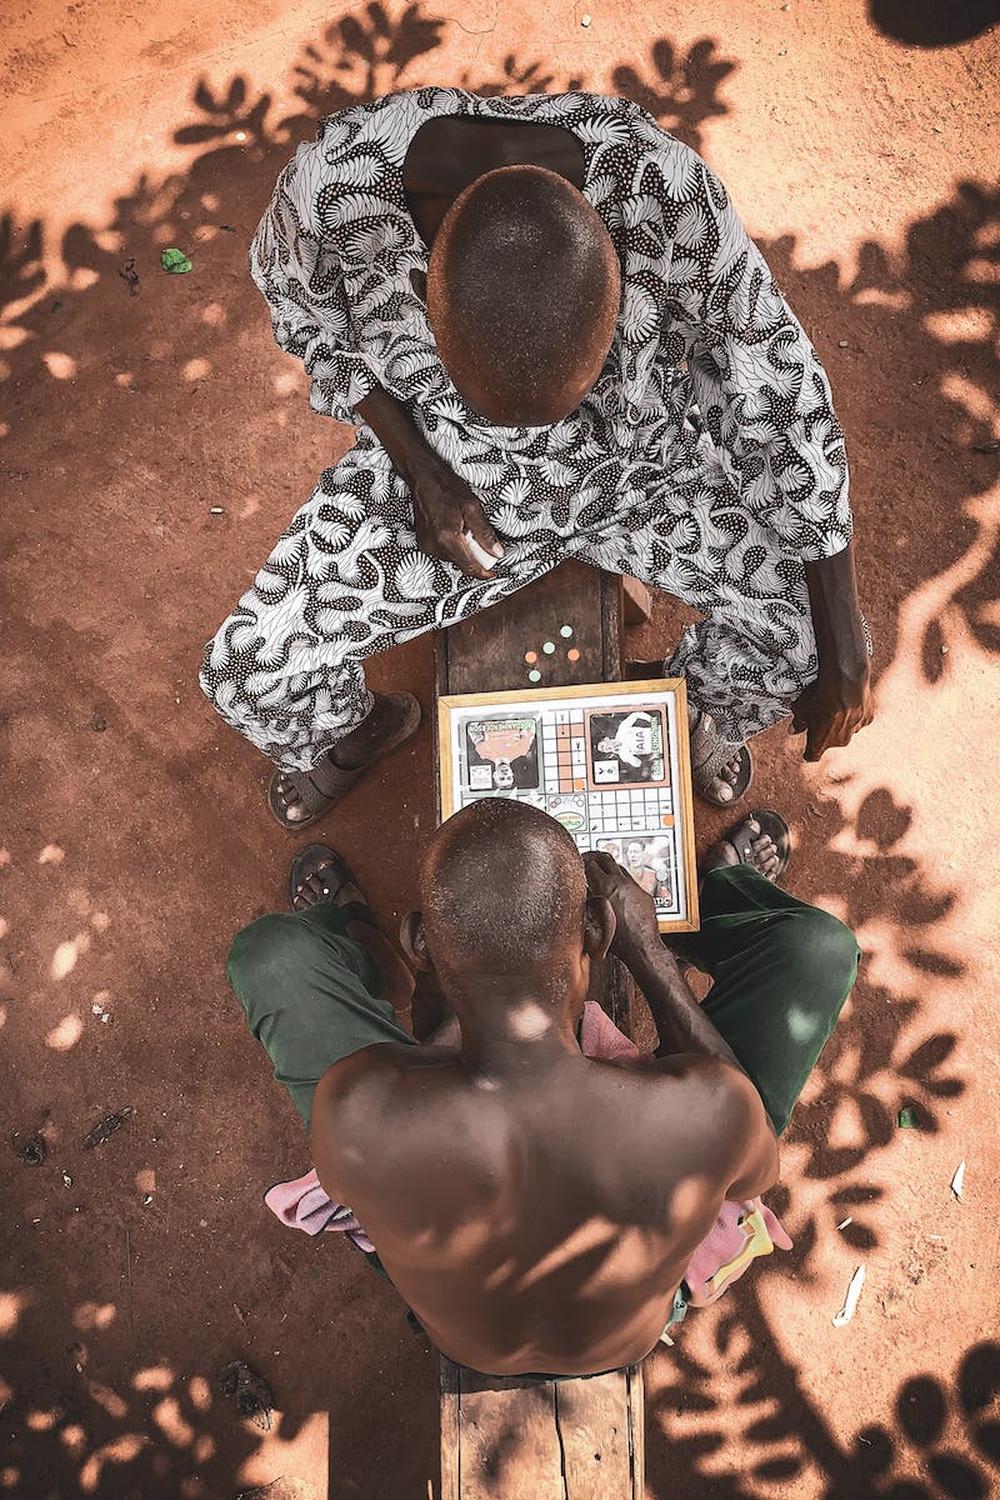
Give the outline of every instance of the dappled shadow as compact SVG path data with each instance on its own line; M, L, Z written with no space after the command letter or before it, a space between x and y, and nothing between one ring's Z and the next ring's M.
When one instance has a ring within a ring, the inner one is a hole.
M986 652L1000 652L1000 533L995 516L978 503L996 484L1000 462L993 425L995 348L1000 329L1000 186L962 181L945 204L910 224L899 257L870 238L859 246L856 275L844 278L832 262L808 271L795 264L801 249L792 236L760 242L778 281L802 317L828 369L852 456L852 492L859 523L859 571L863 604L871 620L875 642L875 682L895 658L904 604L919 617L914 621L926 680L933 683L947 676L949 648L965 629ZM866 521L890 544L880 557L865 548ZM868 450L850 442L854 423L869 432ZM894 471L875 488L875 475L883 471L886 450L893 456ZM933 495L933 503L917 504L922 495Z
M948 1386L932 1375L915 1373L899 1385L891 1413L872 1412L865 1405L853 1431L834 1431L822 1410L822 1392L805 1390L795 1365L785 1361L773 1344L767 1320L749 1282L743 1282L715 1326L711 1362L674 1349L678 1380L661 1391L648 1408L664 1438L647 1446L647 1475L656 1493L692 1495L711 1500L744 1500L767 1494L809 1493L833 1500L982 1500L995 1493L1000 1459L1000 1428L995 1411L1000 1384L1000 1345L984 1341L965 1350ZM739 1475L719 1464L729 1442L749 1454Z
M232 850L239 794L222 776L211 734L183 737L170 719L219 609L220 579L248 576L339 441L323 423L295 473L260 479L246 460L303 405L302 381L288 362L251 356L252 391L234 388L232 350L253 345L267 316L246 275L245 249L279 168L323 113L434 78L435 54L449 23L417 4L392 21L377 3L330 25L295 61L297 105L283 116L243 78L198 82L173 144L192 154L183 172L138 174L105 224L74 224L59 247L65 273L44 282L45 222L0 220L0 297L7 316L0 453L6 525L29 524L45 550L5 548L27 606L14 620L6 663L18 686L11 703L65 703L59 726L104 823L96 749L129 765L141 790L125 832L147 860L128 896L147 914L126 951L137 1001L192 995L191 956L159 917L163 878L157 793L182 789L169 815L186 879L200 884L184 919L197 927L202 888L256 867L261 848L248 839L238 873L202 859L206 845ZM311 1412L331 1410L342 1493L362 1495L378 1431L398 1432L397 1401L382 1379L382 1360L402 1317L391 1293L342 1247L303 1245L262 1222L256 1196L280 1151L256 1115L258 1134L231 1189L209 1164L228 1142L207 1118L188 1136L197 1184L176 1184L176 1219L134 1215L126 1262L124 1193L148 1163L118 1136L79 1201L92 1238L84 1245L67 1206L51 1239L28 1229L34 1212L14 1211L14 1275L36 1288L2 1346L12 1394L3 1419L19 1447L10 1461L75 1500L96 1464L103 1496L223 1493L260 1438L219 1407L216 1368L241 1353L264 1355L284 1411L279 1432L291 1442ZM995 527L977 505L997 476L987 404L997 323L996 289L981 270L997 263L1000 194L970 181L910 227L901 256L869 239L852 278L831 265L803 270L810 248L791 235L762 246L829 368L846 427L871 432L899 457L894 487L872 488L869 457L852 444L860 526L890 517L891 552L861 551L862 587L877 639L876 674L895 658L900 610L921 593L921 656L929 685L948 674L950 641L963 629L986 651L1000 652ZM820 1202L803 1217L791 1266L812 1278L820 1241L836 1232L861 1252L879 1243L869 1211L886 1193L879 1166L895 1143L899 1108L915 1107L918 1130L939 1130L941 1105L963 1089L956 1033L931 1029L922 1018L921 981L959 984L964 965L937 934L957 898L899 849L913 818L886 785L866 799L851 830L834 802L819 803L809 835L823 856L796 888L802 896L843 898L845 920L888 932L890 979L862 979L790 1131ZM679 1384L658 1403L668 1440L650 1442L650 1477L657 1494L745 1496L743 1481L713 1473L706 1461L732 1438L733 1412L745 1414L761 1451L757 1480L774 1485L813 1465L839 1500L867 1493L903 1500L928 1493L891 1487L925 1451L945 1474L952 1440L934 1426L930 1376L911 1392L929 1438L922 1446L902 1419L848 1445L833 1437L793 1369L784 1365L751 1284L722 1313L719 1336L736 1361L736 1384L678 1348ZM639 59L617 59L605 77L566 77L550 60L516 55L454 81L484 94L606 87L634 98L695 148L706 124L728 112L719 91L734 67L706 37L684 53L662 37ZM122 1003L112 1030L121 1038L117 1082L151 1066L168 1095L209 1074L241 1101L247 1055L220 1056L231 1039L214 1014L195 1024L178 1060L162 1058ZM86 1336L103 1369L75 1368L72 1310L48 1302L45 1288L64 1284L66 1254L105 1266L114 1243L115 1324ZM434 1361L413 1349L396 1355L418 1438L390 1444L402 1494L434 1465ZM972 1350L943 1405L962 1414L982 1469L991 1432L969 1393L989 1354ZM347 1379L318 1367L314 1308L319 1266L336 1265L338 1304L330 1316L331 1362L348 1366ZM37 765L17 816L24 828L59 794L64 768ZM49 1206L65 1190L55 1158L37 1179L18 1163L14 1199ZM218 996L225 934L191 940ZM200 480L174 494L169 456L183 444ZM174 244L191 255L191 274L167 276L159 252ZM183 1111L214 1110L214 1092L194 1090ZM136 1387L139 1371L163 1368L162 1386ZM77 1046L82 1077L95 1060L86 1034ZM836 852L843 833L862 841L862 854ZM129 1270L150 1301L128 1303ZM59 1123L82 1137L90 1112ZM183 1442L164 1428L175 1402ZM123 619L132 624L127 661L119 639ZM232 1247L249 1238L236 1273ZM217 1049L205 1059L203 1025Z

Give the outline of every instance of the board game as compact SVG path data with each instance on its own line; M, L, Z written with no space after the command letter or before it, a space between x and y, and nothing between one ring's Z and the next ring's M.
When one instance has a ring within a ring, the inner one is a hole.
M635 683L611 683L439 697L438 729L442 819L481 797L506 797L528 802L551 814L570 832L582 853L601 850L612 855L654 899L660 931L692 931L699 927L685 686L683 678Z

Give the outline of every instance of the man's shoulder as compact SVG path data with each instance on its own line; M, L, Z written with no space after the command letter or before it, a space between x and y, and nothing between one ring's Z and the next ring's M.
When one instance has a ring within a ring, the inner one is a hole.
M377 1093L398 1075L405 1060L401 1054L410 1050L403 1044L381 1043L365 1047L342 1058L331 1065L321 1077L317 1086L314 1107L337 1109L358 1097Z
M718 1138L741 1140L761 1115L763 1107L759 1094L749 1077L738 1067L724 1059L703 1054L679 1054L653 1060L648 1066L648 1075L662 1081L665 1086L660 1094L663 1103L699 1129L707 1121L711 1122L712 1133Z
M313 1119L321 1118L343 1130L356 1122L363 1130L376 1119L396 1110L410 1110L412 1102L411 1094L403 1085L411 1079L428 1110L436 1107L435 1097L426 1090L433 1076L441 1079L443 1074L452 1071L457 1060L453 1049L388 1042L368 1046L339 1060L328 1068L317 1085L313 1108Z

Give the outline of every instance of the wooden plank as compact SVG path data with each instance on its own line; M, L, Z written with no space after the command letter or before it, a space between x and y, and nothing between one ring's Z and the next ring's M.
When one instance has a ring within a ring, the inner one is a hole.
M535 686L561 686L620 680L622 628L621 579L571 560L492 608L439 632L435 638L437 698L463 693L504 691L531 692ZM618 1026L626 1029L628 1022L626 999L616 959L593 967L588 997L601 1003ZM442 775L448 769L438 764L439 736L435 736L435 791L438 822L442 817L441 797ZM538 685L529 683L524 655L527 650L537 650L542 680ZM557 650L549 657L541 650L545 641L552 641ZM567 639L559 634L564 623L572 627L575 635ZM573 663L567 658L570 649L580 653Z
M629 1500L644 1500L645 1490L645 1447L644 1384L642 1364L635 1364L626 1371L629 1397L629 1437L631 1457L632 1491Z
M616 679L620 670L619 579L570 561L498 604L441 631L436 638L438 689L439 695L530 688L525 652L538 652L537 668L542 674L540 687ZM573 628L574 636L566 640L559 632L564 624ZM557 649L549 656L541 648L549 640ZM569 661L568 651L579 652L578 660Z
M620 1370L589 1379L560 1382L555 1385L556 1412L562 1448L566 1500L632 1500L634 1489L632 1481L629 1429L629 1399L627 1371Z
M562 1457L555 1411L554 1382L532 1382L484 1377L463 1368L459 1372L459 1439L461 1500L566 1500L562 1471Z
M641 1365L589 1379L544 1382L490 1377L457 1366L442 1356L440 1368L441 1406L441 1500L644 1500L644 1406Z
M440 1359L439 1375L440 1379L440 1500L461 1500L460 1479L459 1416L459 1370L453 1363L442 1355Z

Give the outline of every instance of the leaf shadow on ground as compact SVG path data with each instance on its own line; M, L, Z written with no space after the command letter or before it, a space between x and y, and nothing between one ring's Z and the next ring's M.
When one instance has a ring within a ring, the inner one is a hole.
M434 77L433 55L449 23L414 4L394 20L377 3L329 28L295 63L297 108L277 120L271 99L237 76L220 88L200 79L174 143L193 152L182 173L141 173L104 225L73 224L58 247L65 273L45 283L45 222L0 219L1 303L12 331L4 353L10 429L0 440L0 474L9 488L8 524L33 525L23 486L36 472L17 439L20 424L53 405L73 421L73 440L105 455L108 475L128 463L155 496L159 478L154 454L183 438L203 460L209 495L247 488L238 460L239 435L266 410L276 421L301 392L280 384L256 407L232 393L226 447L198 418L198 396L207 383L223 384L231 349L262 323L263 310L246 282L245 247L280 166L321 114ZM11 1294L2 1349L9 1396L2 1417L16 1478L6 1492L73 1498L98 1491L104 1497L223 1495L261 1440L256 1430L219 1415L215 1367L243 1353L261 1364L288 1408L277 1420L280 1437L294 1440L309 1413L329 1406L331 1378L309 1346L271 1366L278 1318L248 1330L242 1308L278 1301L293 1281L314 1285L313 1261L266 1230L234 1280L228 1252L188 1255L171 1293L183 1315L136 1328L121 1312L103 1325L83 1300L69 1309L45 1292L66 1278L65 1237L19 1253L26 1292ZM924 579L927 555L947 570L981 551L985 524L973 507L992 479L996 458L971 451L991 435L976 395L986 390L996 301L970 268L997 255L998 192L967 182L937 212L912 225L901 258L869 241L849 281L833 266L803 270L791 235L762 248L826 359L839 339L889 341L915 382L898 429L932 431L936 505L916 523L894 497L863 498L901 506L898 553L868 574L882 663L893 659L897 611ZM892 1023L845 1028L823 1060L816 1092L796 1122L793 1139L808 1145L808 1175L828 1192L825 1208L798 1235L797 1267L806 1276L818 1236L856 1207L858 1249L872 1242L862 1207L879 1196L870 1159L891 1144L896 1103L916 1103L933 1129L938 1103L962 1086L950 1071L955 1040L949 1033L920 1037L917 989L884 998L861 985L857 1012L891 1009ZM494 72L458 80L481 93L546 91L583 86L626 92L696 148L706 122L728 113L718 91L734 67L707 38L683 54L663 37L638 61L623 59L603 79L566 78L541 61L509 55ZM932 932L953 901L892 846L905 834L907 811L892 805L889 836L857 865L845 859L824 867L824 888L849 891L849 922L880 912L910 933L911 969L957 982L962 967ZM749 1289L734 1302L732 1341L749 1331L760 1367L743 1407L775 1401L795 1425L804 1455L836 1486L846 1477L881 1484L890 1467L866 1468L868 1445L898 1462L912 1431L902 1423L855 1452L834 1442L788 1366L773 1358L765 1315ZM360 1264L336 1317L337 1350L351 1350L351 1388L340 1401L334 1494L365 1496L374 1428L392 1428L397 1402L380 1384L379 1354L357 1338L356 1304L383 1296L387 1324L398 1318L390 1294ZM745 1495L745 1489L713 1478L701 1459L724 1448L729 1415L715 1388L716 1371L687 1367L681 1354L682 1400L712 1403L721 1430L706 1438L649 1442L650 1480L657 1494ZM83 736L101 679L94 665L114 643L99 600L74 633L52 627L31 631L42 688L57 693L70 682L86 707ZM92 1222L99 1242L130 1224L139 1268L172 1254L168 1223L157 1240L124 1197L135 1160L107 1155L103 1187L95 1180ZM159 638L164 682L189 672L217 604L211 566L191 560L195 622L187 599ZM421 1389L406 1441L414 1488L436 1465L434 1362L413 1343L393 1366ZM111 540L100 557L123 611L140 616L169 596L170 565L137 548L125 569ZM1000 630L986 555L981 565L959 573L947 605L987 651L1000 650ZM204 763L163 746L156 726L130 722L131 747L197 784ZM157 970L139 953L136 985L184 994L191 986L183 955L159 955ZM846 1100L864 1125L855 1145L834 1149L824 1138L828 1118ZM71 483L72 452L56 430L46 451L56 486ZM172 244L189 250L196 269L188 278L163 275L159 252ZM182 840L211 836L219 811L198 797ZM975 309L968 335L944 337L935 321ZM165 531L157 499L140 515L146 542ZM924 651L930 683L944 671L933 624ZM211 548L206 520L191 512L196 546ZM967 1388L980 1386L960 1372L955 1389L965 1419ZM975 1376L993 1356L979 1348L967 1355ZM130 259L141 277L135 297L123 272ZM56 790L41 778L33 790L43 803ZM94 529L110 520L92 496ZM909 1500L924 1490L872 1492ZM74 583L76 560L54 588ZM827 850L840 828L822 829ZM258 1214L240 1195L238 1213Z

